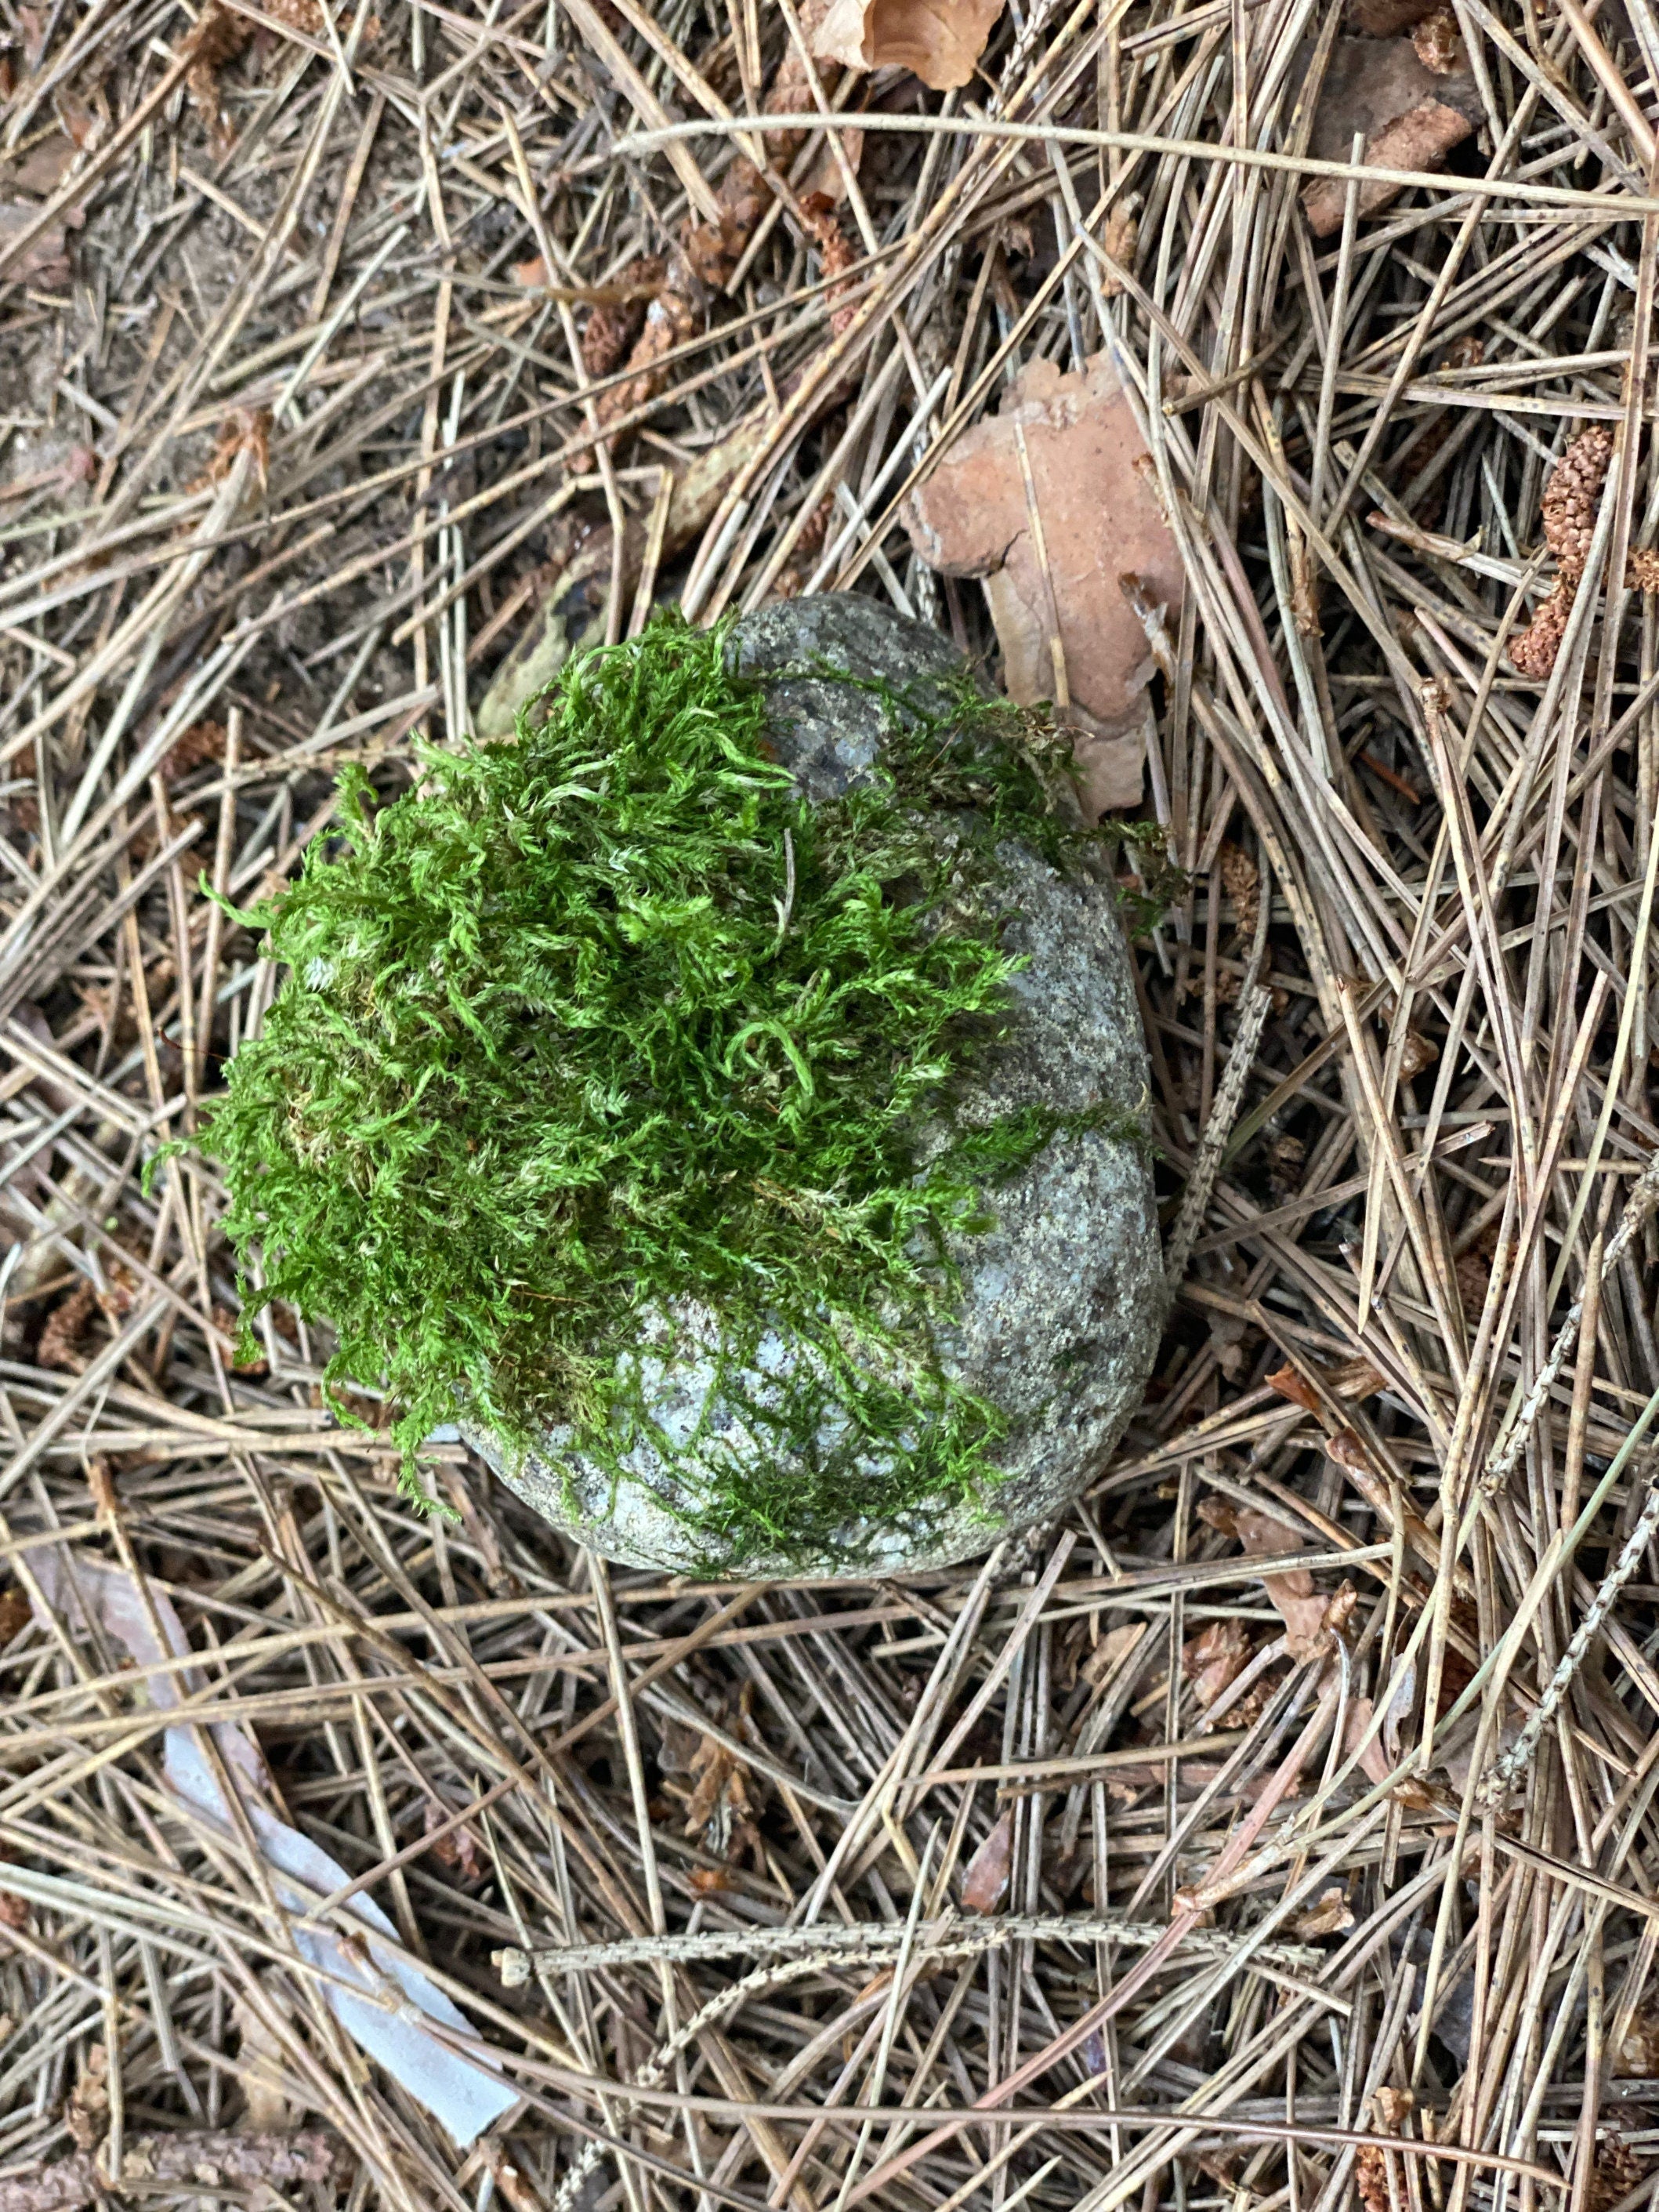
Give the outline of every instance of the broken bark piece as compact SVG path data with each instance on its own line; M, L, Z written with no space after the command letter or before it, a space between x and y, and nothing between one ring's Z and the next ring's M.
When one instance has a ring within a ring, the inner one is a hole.
M1142 599L1175 616L1185 582L1176 548L1143 470L1150 465L1133 415L1107 356L1091 356L1083 371L1062 373L1052 361L1032 360L1005 395L1001 410L960 437L929 479L907 501L902 518L917 554L936 571L981 580L1003 653L1007 694L1020 705L1056 699L1062 672L1066 693L1056 714L1075 731L1079 789L1087 817L1139 803L1150 708L1146 689L1155 670L1143 621L1126 599L1119 578L1133 574Z
M1368 167L1419 173L1439 170L1450 151L1471 134L1474 126L1463 114L1437 100L1429 100L1395 119L1364 147L1364 159ZM1346 184L1338 179L1323 179L1306 191L1303 200L1311 229L1318 238L1331 235L1341 228ZM1367 216L1392 203L1402 186L1374 181L1360 185L1358 213Z
M1477 88L1467 69L1447 73L1426 65L1412 39L1363 37L1336 40L1322 88L1309 150L1322 160L1346 161L1357 131L1365 137L1364 161L1368 167L1419 173L1441 169L1452 149L1471 134L1480 114ZM1303 204L1315 236L1329 236L1340 228L1347 185L1343 179L1316 179L1303 193ZM1359 186L1358 213L1369 215L1392 203L1402 186L1379 180Z
M956 88L969 84L991 32L1004 10L1005 0L833 0L811 46L815 57L854 69L866 70L891 66L908 69L935 91Z

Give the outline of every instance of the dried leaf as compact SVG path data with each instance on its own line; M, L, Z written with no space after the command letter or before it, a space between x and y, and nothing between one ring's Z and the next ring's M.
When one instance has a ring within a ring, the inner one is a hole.
M849 68L866 70L894 66L910 70L933 90L951 89L969 84L994 25L1003 12L1005 0L834 0L810 45L814 56Z
M963 1910L985 1915L995 1911L1008 1886L1011 1876L1013 1816L1012 1809L1004 1812L974 1855L964 1874L961 1895Z
M1306 1412L1316 1415L1322 1411L1319 1395L1314 1388L1294 1366L1287 1363L1285 1366L1269 1374L1266 1378L1267 1386L1281 1396L1302 1407Z
M607 376L623 360L642 330L651 296L662 286L666 276L666 264L659 256L637 256L621 271L617 289L625 289L629 297L596 303L588 314L581 341L582 362L588 375L596 380ZM544 265L539 258L533 264L520 264L514 272L520 283L544 284L548 280ZM532 266L541 273L532 278L524 273Z
M1328 1601L1315 1590L1311 1573L1304 1567L1263 1575L1263 1589L1285 1624L1285 1650L1293 1659L1310 1660L1329 1652L1333 1636L1340 1632L1358 1596L1353 1586L1346 1581ZM1208 1498L1199 1505L1200 1518L1237 1539L1248 1555L1260 1557L1284 1556L1306 1548L1296 1529L1267 1512L1252 1506L1237 1507Z
M51 133L5 170L0 180L7 190L13 189L46 198L58 188L78 150L76 142L67 131Z
M750 1770L740 1758L711 1736L703 1735L690 1763L695 1784L686 1804L685 1835L701 1838L706 1850L717 1857L736 1860L744 1844L754 1838L749 1786L752 1778Z
M4 270L7 283L27 281L50 290L69 283L70 276L67 229L78 227L84 218L81 210L67 210L62 217L44 228ZM40 213L40 204L34 201L0 202L0 252L4 252L12 237L33 223Z
M1182 1646L1182 1672L1192 1685L1195 1700L1202 1710L1210 1707L1242 1673L1250 1656L1250 1644L1243 1624L1234 1618L1214 1620Z
M465 1823L447 1830L431 1847L429 1856L468 1883L481 1879L487 1870L470 1828ZM439 1804L428 1802L423 1819L424 1832L429 1835L441 1827L450 1816Z
M1134 1623L1112 1629L1103 1636L1079 1667L1079 1674L1091 1686L1097 1686L1111 1675L1148 1632L1147 1623Z
M1324 1891L1316 1903L1297 1917L1291 1923L1291 1932L1297 1939L1304 1941L1348 1930L1356 1923L1345 1888L1334 1884Z
M1185 588L1182 562L1144 470L1146 450L1109 359L1103 353L1070 374L1042 357L1030 361L1004 396L1000 412L965 432L905 505L904 523L920 557L942 574L981 580L1000 645L1008 696L1023 705L1057 696L1056 635L1071 702L1059 716L1074 729L1081 799L1091 821L1107 809L1139 804L1150 708L1145 692L1155 669L1143 621L1126 600L1102 591L1101 578L1132 571L1146 601L1173 619Z

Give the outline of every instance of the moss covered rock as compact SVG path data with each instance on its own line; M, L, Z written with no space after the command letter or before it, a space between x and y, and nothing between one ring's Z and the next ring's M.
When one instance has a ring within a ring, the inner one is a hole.
M913 1152L918 1180L941 1159L986 1158L982 1206L971 1223L958 1214L940 1251L922 1261L938 1291L925 1377L902 1335L848 1330L831 1312L819 1327L733 1325L720 1301L682 1293L642 1307L605 1393L611 1413L601 1445L572 1422L549 1422L532 1449L473 1418L464 1431L511 1486L547 1519L611 1558L647 1567L710 1574L863 1576L951 1565L1064 1506L1095 1474L1141 1398L1157 1348L1165 1304L1150 1162L1139 1121L1146 1095L1146 1052L1115 892L1106 869L1085 853L1044 854L1041 839L1003 838L995 845L996 933L1018 963L1006 982L1007 1017L919 1121ZM769 746L815 810L842 801L892 767L894 689L944 726L960 693L962 665L945 638L856 597L824 597L765 608L738 623L728 647L738 668L763 684ZM936 842L948 858L971 811L971 773L958 792L946 775L932 782ZM844 1387L849 1362L887 1412L872 1432ZM710 1509L737 1486L741 1510ZM933 1431L950 1427L951 1449L935 1451ZM1039 1133L1021 1146L1005 1141L1011 1129Z

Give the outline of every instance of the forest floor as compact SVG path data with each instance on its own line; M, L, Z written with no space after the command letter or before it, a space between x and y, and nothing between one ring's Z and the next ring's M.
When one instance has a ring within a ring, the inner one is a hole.
M1653 460L1659 21L1648 0L958 0L939 6L710 0L0 0L0 2212L94 2202L415 2209L1179 2207L1179 2212L1631 2212L1659 2197L1659 1625L1654 909L1659 869L1659 475ZM861 591L950 633L995 683L1058 702L1097 800L1141 825L1125 848L1175 1304L1147 1403L1066 1520L959 1570L885 1582L707 1585L596 1564L448 1444L426 1470L453 1519L411 1505L372 1395L343 1423L322 1395L327 1332L278 1305L245 1359L221 1182L187 1139L281 980L234 916L333 835L340 768L407 790L418 746L494 735L572 645L623 638L665 599L704 623L783 592Z

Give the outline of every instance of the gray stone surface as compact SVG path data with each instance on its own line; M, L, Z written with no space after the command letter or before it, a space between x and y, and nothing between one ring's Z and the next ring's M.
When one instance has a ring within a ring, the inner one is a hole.
M995 1188L995 1225L961 1241L956 1254L964 1284L957 1322L939 1346L946 1373L1004 1408L1012 1426L994 1453L998 1474L977 1508L944 1503L889 1524L861 1517L851 1478L846 1524L817 1553L745 1560L745 1575L870 1576L952 1565L1063 1507L1096 1473L1143 1395L1165 1312L1151 1167L1140 1146L1097 1129L1057 1135L1024 1170ZM1110 884L1062 877L1023 845L1005 847L1012 915L1004 941L1030 961L1015 981L1016 1018L1011 1037L975 1068L974 1090L957 1106L957 1123L987 1121L1027 1103L1079 1113L1103 1102L1125 1117L1138 1114L1147 1093L1146 1052L1121 930ZM854 675L909 684L960 668L949 640L856 597L828 596L763 608L733 633L741 666L768 682L771 740L808 795L822 799L868 773L880 749L883 713L876 697L799 672L817 653ZM632 1452L629 1480L616 1486L554 1431L540 1455L514 1460L486 1436L471 1438L506 1481L549 1520L611 1559L669 1571L719 1571L721 1563L683 1516L692 1498L667 1461L644 1446ZM716 1381L717 1315L690 1307L655 1317L642 1334L638 1369L653 1418L666 1436L744 1438L741 1415ZM765 1401L801 1352L781 1334L764 1340L741 1388Z

